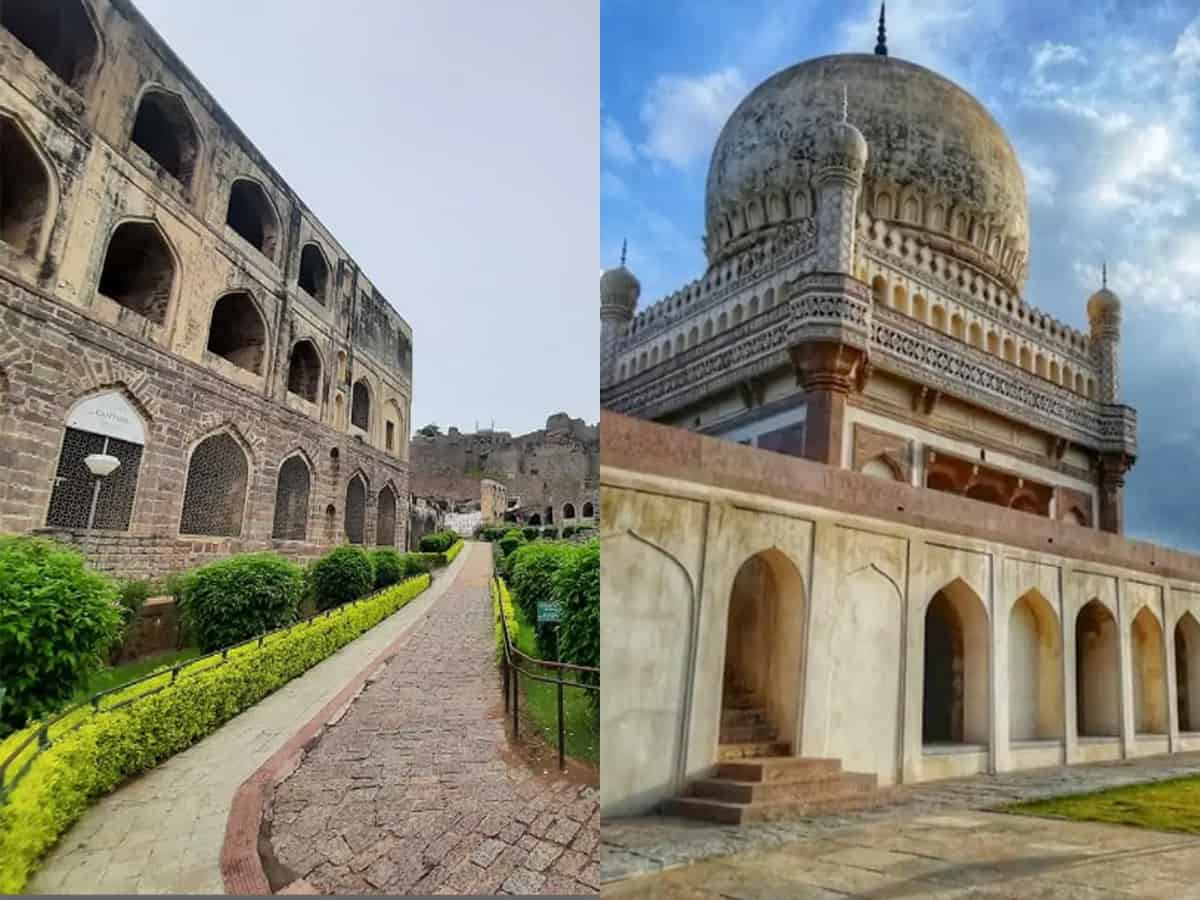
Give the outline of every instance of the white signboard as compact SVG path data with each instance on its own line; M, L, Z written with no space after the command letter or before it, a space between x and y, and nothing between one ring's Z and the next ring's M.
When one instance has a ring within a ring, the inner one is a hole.
M114 438L139 445L145 445L145 430L141 417L120 392L114 391L89 398L78 404L69 415L66 423L68 427Z

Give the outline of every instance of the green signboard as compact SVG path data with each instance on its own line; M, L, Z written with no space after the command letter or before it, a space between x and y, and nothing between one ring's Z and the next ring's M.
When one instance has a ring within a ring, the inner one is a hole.
M538 602L537 607L537 617L539 624L548 622L557 623L560 621L560 614L559 605L554 602Z

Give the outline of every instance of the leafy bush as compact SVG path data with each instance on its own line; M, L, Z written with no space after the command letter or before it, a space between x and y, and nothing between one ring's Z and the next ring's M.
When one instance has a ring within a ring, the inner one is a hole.
M522 533L526 540L531 542L537 540L540 535L540 528L532 526L527 526L522 529Z
M423 552L429 552L442 553L449 549L452 545L460 539L458 533L451 531L439 531L423 536L420 541L419 549Z
M118 709L93 715L87 706L79 714L87 717L75 731L52 729L53 746L35 758L24 778L8 791L0 808L0 893L20 893L37 861L100 795L190 746L392 614L429 586L427 576L398 584L364 602L307 625L269 636L261 647L252 642L231 652L225 665L198 666L196 672L183 671L176 682L169 685L170 675L129 688L131 697L160 685L159 691Z
M289 561L270 552L235 556L206 565L191 572L185 580L179 606L188 631L203 651L209 652L234 644L295 621L304 585L302 569Z
M323 611L362 597L371 591L375 582L371 559L363 548L357 545L341 545L312 563L308 572L309 589L318 610Z
M510 594L503 580L499 579L492 579L491 588L493 600L494 620L494 634L496 661L500 664L504 659L504 636L501 624L501 615L504 616L510 638L515 641L518 625Z
M506 559L510 556L515 549L527 542L521 530L517 529L510 529L498 542L501 551Z
M592 541L573 550L555 576L553 595L560 607L559 648L561 660L578 665L600 667L600 550L598 541Z
M562 536L564 539L569 538L576 533L576 527L567 525L562 530Z
M444 555L446 565L452 562L462 550L466 543L460 539L446 551Z
M378 548L370 552L370 558L374 574L374 586L377 590L387 587L400 581L409 574L407 562L405 558L393 548Z
M508 561L508 582L517 605L521 610L527 622L533 623L537 622L537 603L552 601L555 575L573 551L569 545L547 542L538 542L517 547Z
M115 584L108 578L87 568L81 554L47 540L16 536L0 538L0 682L6 690L0 709L0 735L24 726L29 720L57 708L71 697L77 687L101 664L101 654L107 651L120 631L123 617Z

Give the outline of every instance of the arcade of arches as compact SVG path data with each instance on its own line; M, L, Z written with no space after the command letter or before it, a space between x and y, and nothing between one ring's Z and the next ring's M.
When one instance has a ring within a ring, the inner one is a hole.
M684 480L659 474L677 451L669 442L635 441L638 449L601 468L601 587L608 619L619 621L623 638L602 639L602 666L615 673L606 688L621 719L601 717L602 807L606 815L637 814L682 793L746 741L770 742L772 755L838 758L844 771L874 773L883 785L1200 749L1200 559L1113 537L1106 562L1089 557L1089 530L1043 518L1032 537L1029 516L1000 510L968 537L950 530L952 521L968 521L975 505L963 497L938 495L919 515L906 513L920 488L788 459L748 481L734 456L745 448L704 438L705 466ZM799 497L856 497L854 516ZM1054 554L1030 545L1051 538ZM636 637L644 626L655 647ZM636 421L629 430L659 427Z

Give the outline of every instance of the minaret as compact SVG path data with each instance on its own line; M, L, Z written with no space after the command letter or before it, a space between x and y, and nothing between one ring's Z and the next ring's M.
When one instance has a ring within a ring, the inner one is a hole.
M625 266L626 245L623 240L620 267L603 272L600 280L601 312L600 382L603 387L611 384L615 378L615 362L619 337L625 326L632 320L640 293L640 283Z
M1087 310L1090 326L1092 355L1098 371L1098 385L1097 398L1103 405L1116 406L1120 403L1119 349L1121 312L1119 297L1107 288L1107 264L1102 266L1102 287L1087 300ZM1134 460L1127 451L1115 451L1101 452L1098 460L1099 526L1101 530L1117 534L1123 533L1123 491L1126 474Z
M848 98L846 88L843 84L841 119L830 124L819 140L815 179L818 195L818 207L823 233L819 237L817 269L823 272L853 274L857 203L868 156L868 146L862 133L848 121Z

